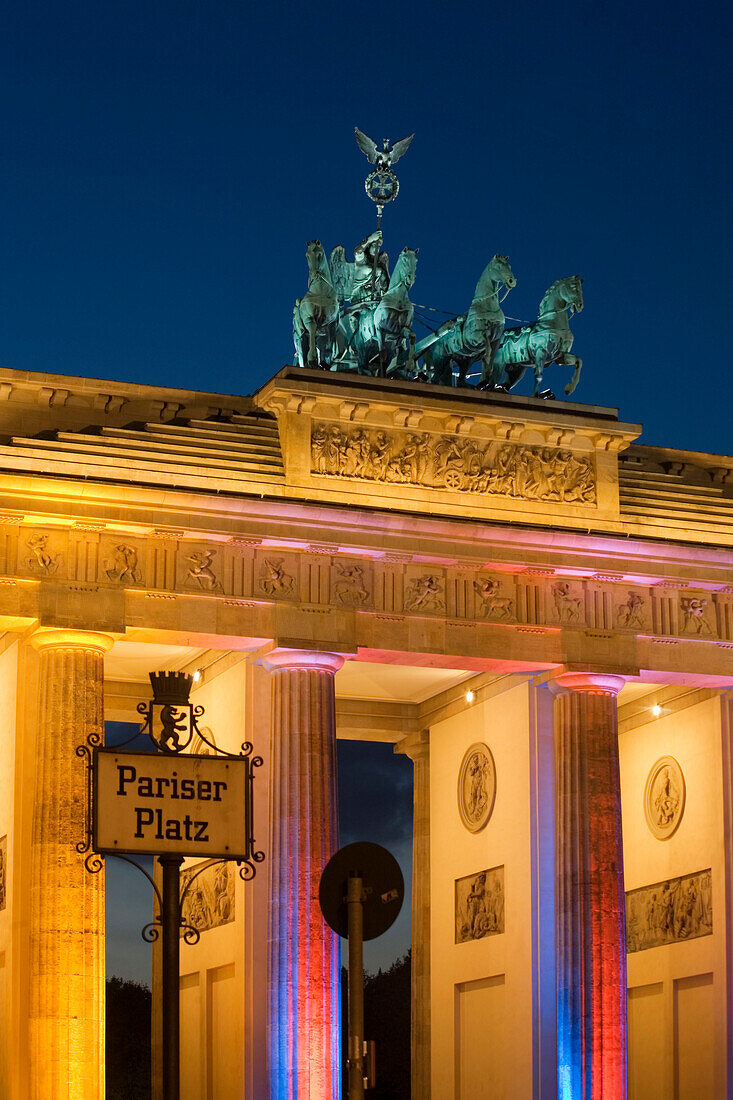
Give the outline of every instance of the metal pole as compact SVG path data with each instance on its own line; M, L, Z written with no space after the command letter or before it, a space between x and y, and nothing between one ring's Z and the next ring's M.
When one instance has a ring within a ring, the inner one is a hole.
M160 856L159 860L162 870L162 1021L163 1043L163 1100L179 1100L179 1029L180 879L180 870L183 860L181 856Z
M348 1081L348 1100L361 1100L364 1096L363 1062L364 1020L363 941L363 882L359 873L351 873L348 882L347 904L348 910L348 1000L349 1004Z

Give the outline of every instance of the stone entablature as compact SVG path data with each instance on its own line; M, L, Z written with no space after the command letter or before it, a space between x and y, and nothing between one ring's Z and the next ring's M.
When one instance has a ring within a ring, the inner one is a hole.
M489 651L507 659L521 651L539 665L595 651L606 654L605 661L625 668L674 666L680 658L674 647L694 645L711 675L733 672L733 588L704 584L701 588L681 579L634 582L617 573L583 577L529 563L498 568L411 560L397 553L358 554L325 546L260 545L260 540L243 536L227 541L182 539L169 534L146 536L94 530L94 523L65 529L4 524L0 531L0 616L7 622L37 619L46 626L86 626L118 632L138 628L188 632L246 640L279 637L315 639L334 648L431 649L473 659ZM660 642L653 660L640 654Z
M379 379L334 377L327 373L285 368L254 397L258 405L278 417L288 491L295 495L413 511L520 519L563 527L586 524L598 529L619 530L618 454L638 436L638 426L619 423L614 410L484 394L434 386L423 388L414 383L385 383Z

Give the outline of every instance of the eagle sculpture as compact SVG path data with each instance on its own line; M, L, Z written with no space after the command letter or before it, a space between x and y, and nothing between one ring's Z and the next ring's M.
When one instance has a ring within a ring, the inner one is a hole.
M359 128L355 126L355 135L357 143L370 162L374 164L380 169L388 169L400 159L407 150L415 134L390 145L389 139L384 139L383 149L379 149L374 141L362 132Z

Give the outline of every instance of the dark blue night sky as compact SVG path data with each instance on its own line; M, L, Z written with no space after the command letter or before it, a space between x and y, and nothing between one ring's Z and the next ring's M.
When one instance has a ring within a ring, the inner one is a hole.
M31 3L6 7L0 47L0 106L3 140L0 176L0 363L6 366L247 393L291 358L291 302L306 288L305 242L313 237L351 247L373 227L373 210L362 189L368 164L352 141L355 122L374 138L417 135L400 166L401 195L385 217L386 244L393 257L406 244L421 247L414 300L448 310L466 309L478 274L494 251L508 254L519 282L504 306L508 315L532 319L544 289L562 274L584 275L586 312L574 320L575 350L586 360L577 400L620 407L623 418L645 423L645 441L730 453L727 403L731 292L731 8L724 4L614 3L293 4L171 0L71 0L67 4Z
M305 241L314 237L351 247L374 227L374 211L362 188L369 166L352 139L355 123L376 139L417 134L398 170L402 192L384 220L386 247L394 258L404 245L421 248L414 301L457 313L468 306L477 277L493 252L508 253L519 284L503 306L509 316L533 320L544 289L560 275L584 275L585 312L572 320L576 351L586 362L575 400L619 407L623 419L645 424L644 442L730 453L731 237L733 67L730 63L731 7L712 3L554 3L292 4L173 0L72 0L6 5L0 37L0 364L9 367L248 394L292 358L292 304L306 288ZM544 379L559 392L568 373L552 367ZM395 845L406 839L395 824Z

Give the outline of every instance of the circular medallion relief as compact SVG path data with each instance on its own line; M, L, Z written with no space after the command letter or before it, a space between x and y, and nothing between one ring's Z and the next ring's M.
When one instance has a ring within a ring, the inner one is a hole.
M494 804L496 792L496 776L494 760L491 751L485 743L475 743L466 752L463 758L458 778L458 807L463 824L470 832L478 832L488 823Z
M685 801L685 782L681 768L676 759L670 756L663 756L653 765L646 782L644 797L644 807L647 823L652 834L660 840L668 839L676 830L683 816Z

